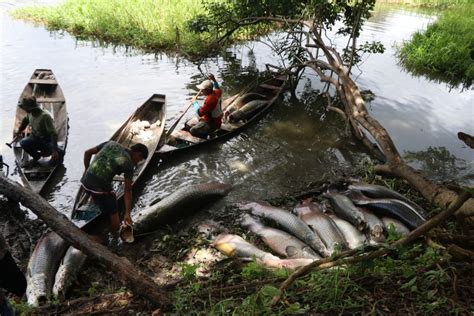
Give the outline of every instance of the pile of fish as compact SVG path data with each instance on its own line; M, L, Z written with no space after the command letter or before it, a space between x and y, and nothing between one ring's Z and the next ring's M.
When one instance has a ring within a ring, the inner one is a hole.
M27 271L27 295L28 303L33 306L38 306L46 302L52 294L58 297L64 297L68 288L72 285L86 260L86 256L80 251L71 246L54 232L46 232L38 242L30 258ZM134 226L135 234L144 234L152 231L161 225L166 224L184 214L199 210L205 204L227 195L231 189L231 185L216 182L202 184L188 185L178 190L156 203L151 205L132 215Z
M222 234L216 237L212 245L227 256L251 260L254 259L264 266L293 269L330 255L337 251L357 248L367 244L373 244L384 242L388 231L392 230L400 235L405 235L425 222L426 215L422 208L402 195L383 186L360 183L356 183L348 186L348 190L342 193L334 192L329 192L323 195L330 201L331 208L325 207L307 200L296 206L292 212L272 206L264 202L244 202L237 205L239 209L247 212L242 215L241 225L258 236L276 255L262 250L251 244L239 236L230 234Z

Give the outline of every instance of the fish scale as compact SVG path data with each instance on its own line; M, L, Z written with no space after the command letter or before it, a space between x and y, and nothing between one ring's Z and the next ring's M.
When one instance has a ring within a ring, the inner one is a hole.
M271 206L256 202L251 202L249 203L243 203L239 204L239 208L243 210L249 210L254 215L271 220L281 226L283 229L297 237L324 256L328 256L331 254L318 235L313 232L310 227L299 218L285 210Z
M28 303L33 306L38 306L42 303L46 302L51 293L56 269L58 266L62 256L66 250L68 245L60 236L53 232L46 232L40 239L36 245L28 263L27 276L27 288L26 293Z
M353 201L358 205L362 205L381 215L393 217L399 220L404 224L411 230L423 224L426 220L414 209L408 204L402 201L393 199L362 199Z
M364 231L367 227L367 223L363 213L359 210L349 198L341 194L337 193L330 193L326 195L330 200L333 207L334 211L339 217L348 221L356 227L360 231Z
M78 273L84 264L87 258L85 254L75 248L71 246L67 251L56 273L55 277L55 281L53 287L53 295L64 298L66 291L72 284L75 280Z
M330 215L330 216L334 221L344 236L344 238L346 241L350 249L354 249L359 247L363 245L366 239L364 235L353 226L352 224L345 220L341 219L334 215Z
M345 240L342 234L337 226L331 218L326 214L322 213L320 209L313 203L309 202L298 205L295 209L295 211L301 219L317 233L325 244L329 251L332 253L339 247L343 250L347 247Z
M146 233L165 223L170 220L170 218L175 217L177 212L183 213L199 207L213 199L224 196L231 190L231 185L220 183L206 183L187 186L179 189L175 192L166 197L159 202L148 207L140 211L132 216L134 229L136 233Z
M368 197L373 198L391 198L400 200L412 206L421 216L426 217L426 212L417 204L407 198L401 194L395 191L380 185L376 185L364 183L353 183L347 187L351 190L356 190L361 192Z
M280 259L280 258L262 250L251 244L245 240L241 237L236 235L226 234L222 234L217 236L212 244L212 246L216 248L220 251L227 256L232 257L244 258L251 259L254 257L260 260L276 260Z
M313 251L309 246L297 238L281 230L266 226L250 215L246 214L243 218L241 225L256 234L275 252L280 255L290 258L303 258L320 259L320 256Z

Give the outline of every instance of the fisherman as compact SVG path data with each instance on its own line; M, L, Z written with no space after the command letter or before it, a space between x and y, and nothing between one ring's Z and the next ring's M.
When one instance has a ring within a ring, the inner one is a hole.
M135 166L141 161L148 157L148 150L146 146L140 143L135 144L128 149L115 141L107 141L85 151L84 156L84 165L86 170L81 180L82 186L92 197L94 202L101 211L101 218L99 222L105 224L112 233L116 233L120 227L120 216L119 218L116 196L113 190L112 183L115 175L124 174L124 197L125 209L123 221L125 225L132 225L131 213L132 205L132 180ZM104 225L98 224L96 225L86 226L84 230L89 234L95 236L100 235ZM94 154L94 159L91 164L91 159Z
M217 129L220 128L222 119L221 98L222 92L213 74L208 74L209 79L204 81L200 84L196 86L206 98L202 106L196 101L192 104L199 118L199 123L198 123L190 129L190 133L194 136L198 137L205 138L212 132Z
M7 247L6 243L2 235L0 233L0 315L7 316L14 315L13 311L5 296L4 289L9 292L19 297L22 297L26 291L26 287L27 285L25 277L16 264L10 252Z
M19 105L19 107L27 112L27 116L24 118L15 134L15 138L19 138L27 127L29 125L31 128L31 134L20 141L20 144L24 151L28 153L32 158L32 160L24 162L22 167L27 168L31 167L37 164L39 159L43 157L51 156L50 163L52 166L62 162L64 151L60 150L57 145L58 134L54 125L53 120L49 114L38 106L36 98L37 97L31 96L23 98L23 99Z

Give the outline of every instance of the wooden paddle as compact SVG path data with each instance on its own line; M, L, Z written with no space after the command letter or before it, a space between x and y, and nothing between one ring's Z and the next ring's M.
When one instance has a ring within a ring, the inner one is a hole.
M203 90L199 90L199 91L191 100L185 111L182 114L171 127L165 136L166 142L172 133L178 124L179 122L184 116L189 109L200 94L202 91Z
M12 144L17 142L17 141L20 137L22 135L16 135L13 140L9 143L5 143L5 145L6 145L10 148L12 148Z

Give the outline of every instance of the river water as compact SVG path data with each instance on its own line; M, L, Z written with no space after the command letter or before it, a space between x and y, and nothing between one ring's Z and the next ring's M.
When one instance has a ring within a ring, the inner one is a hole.
M171 125L195 90L194 86L203 79L205 73L213 72L222 84L225 96L235 93L255 78L256 71L264 69L264 63L276 63L277 58L272 55L267 46L257 42L234 46L221 56L208 59L201 66L179 58L162 54L144 54L120 47L106 47L94 42L77 40L66 33L50 32L39 26L11 18L7 12L16 6L57 1L4 1L0 3L1 25L0 62L1 71L0 94L0 151L8 165L14 166L13 158L8 147L2 144L10 141L16 103L23 88L35 68L52 68L66 96L69 118L69 137L64 172L60 173L46 198L54 206L66 214L70 211L83 169L82 157L85 150L108 139L133 111L153 93L166 94L168 109L167 126ZM308 73L297 88L298 100L291 100L288 92L262 120L231 140L162 162L158 161L149 169L143 182L135 191L136 197L135 210L178 189L183 185L216 180L233 184L235 188L220 205L246 199L268 198L303 189L310 183L322 178L350 170L366 157L366 152L352 138L345 136L343 123L333 114L326 114L321 108L321 103L308 88L322 88L315 74ZM387 128L401 152L411 151L418 160L413 163L433 178L445 180L462 178L468 182L473 173L474 153L455 137L460 130L474 135L474 94L472 90L464 90L410 75L399 66L395 57L393 45L408 39L412 33L425 27L434 17L393 8L378 10L366 27L362 37L367 40L378 39L386 46L385 54L369 56L355 73L360 89L370 89L376 97L369 105L373 115ZM15 172L11 178L19 179Z

